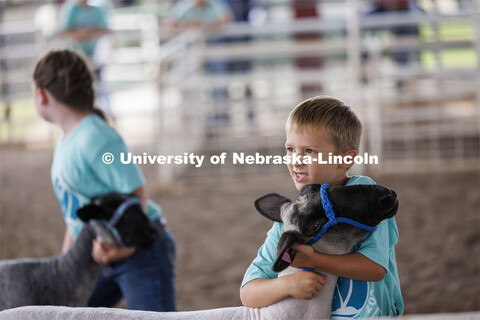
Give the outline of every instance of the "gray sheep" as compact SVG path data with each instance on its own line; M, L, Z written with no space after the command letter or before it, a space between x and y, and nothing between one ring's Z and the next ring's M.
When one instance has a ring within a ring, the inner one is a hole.
M143 212L138 199L117 193L112 193L101 197L94 198L91 203L78 210L77 215L84 222L92 222L85 224L77 239L67 253L52 258L34 259L17 259L0 261L0 310L30 305L86 306L90 295L93 291L102 269L102 265L96 263L91 256L92 240L99 234L106 242L115 243L123 242L125 246L134 246L140 249L152 247L158 235ZM115 215L117 220L112 226L107 227L108 222ZM122 207L121 211L116 209Z

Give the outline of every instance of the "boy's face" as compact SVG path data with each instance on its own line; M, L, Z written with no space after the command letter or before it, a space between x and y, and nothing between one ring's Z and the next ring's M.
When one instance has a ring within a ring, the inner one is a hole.
M299 130L292 128L286 131L286 141L285 146L287 155L291 157L295 154L303 158L307 157L318 158L321 152L323 161L327 161L329 153L333 155L337 154L336 148L332 141L329 133L325 129L320 129L313 132L309 130ZM344 170L337 164L320 164L313 160L311 164L287 164L288 169L298 191L300 191L303 186L311 184L319 184L328 183L332 185L344 185L346 177L346 170Z

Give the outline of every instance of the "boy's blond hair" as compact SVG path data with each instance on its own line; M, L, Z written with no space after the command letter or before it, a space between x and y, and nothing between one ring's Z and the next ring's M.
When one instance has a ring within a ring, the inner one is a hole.
M325 96L317 96L304 101L295 107L288 117L286 125L287 132L292 129L301 131L305 130L313 132L323 129L327 131L330 135L336 148L336 152L343 152L347 150L358 150L362 131L362 126L361 122L357 116L346 103L336 98Z

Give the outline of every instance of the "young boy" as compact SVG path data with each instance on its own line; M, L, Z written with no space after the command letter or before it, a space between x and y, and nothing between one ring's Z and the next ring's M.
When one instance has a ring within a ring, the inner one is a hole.
M375 317L399 315L403 313L403 302L396 265L394 246L398 241L398 232L395 219L391 218L381 222L375 231L370 233L356 245L352 253L336 256L316 253L310 246L304 245L297 247L298 252L291 266L313 268L320 272L335 274L340 276L332 306L332 319L336 317ZM358 153L362 127L361 123L353 111L342 101L329 97L315 97L301 103L291 113L286 124L286 153L291 156L295 154L303 159L310 157L316 158L320 152L325 160L329 154L355 157ZM302 299L310 299L321 290L326 278L324 274L304 271L280 278L271 270L276 257L276 249L283 227L282 223L275 222L255 259L245 273L241 289L241 300L244 305L250 307L262 307L270 305L290 296ZM363 184L376 184L371 178L363 176L348 176L347 172L351 166L346 164L321 164L304 160L302 164L287 165L297 191L307 184L319 184L328 183L332 186Z

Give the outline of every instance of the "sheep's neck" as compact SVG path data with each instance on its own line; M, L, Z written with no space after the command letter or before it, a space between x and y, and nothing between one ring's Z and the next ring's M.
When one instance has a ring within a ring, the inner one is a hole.
M266 308L278 308L283 310L287 308L292 308L291 304L294 304L296 312L301 312L301 314L295 314L295 318L302 319L330 319L332 308L332 302L338 278L338 276L331 274L326 274L327 278L325 283L318 295L309 300L303 300L290 297ZM299 268L289 267L280 273L279 272L279 277L295 273L301 271Z
M87 225L85 225L71 248L64 254L58 257L59 270L68 274L69 275L64 278L77 279L76 287L71 289L80 297L87 295L87 299L92 290L100 275L103 266L95 262L91 256L92 244L95 235L92 229Z
M97 271L101 266L96 263L93 259L91 255L92 247L92 242L95 237L93 230L87 225L85 225L78 237L69 250L63 255L61 257L62 264L64 264L66 268L72 272L78 271L79 274L89 273L89 271Z
M330 319L331 314L333 297L338 279L338 275L327 274L326 282L317 296L310 300L296 300L294 304L304 304L304 307L295 309L298 310L302 310L303 314L298 316L298 318L307 319ZM351 230L346 234L341 235L332 232L328 233L313 246L316 252L327 254L333 254L337 255L350 253L353 247L362 237L366 233L363 231ZM279 277L295 273L301 271L301 269L290 267L286 269L279 273ZM278 303L284 303L288 304L290 297Z

